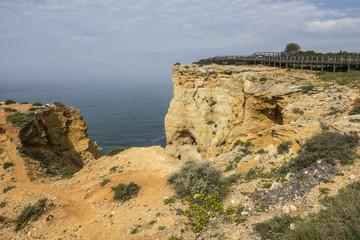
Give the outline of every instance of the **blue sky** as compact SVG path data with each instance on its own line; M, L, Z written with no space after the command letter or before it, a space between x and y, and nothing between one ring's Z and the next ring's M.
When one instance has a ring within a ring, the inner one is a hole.
M171 67L175 62L188 63L204 58L219 55L250 54L257 51L282 51L288 42L298 42L303 50L312 50L326 52L343 50L360 53L360 0L330 0L326 1L294 0L219 0L215 1L195 0L74 0L70 1L58 0L0 0L0 82L12 80L39 81L59 81L63 80L78 81L119 81L131 78L135 80L150 80L170 78Z

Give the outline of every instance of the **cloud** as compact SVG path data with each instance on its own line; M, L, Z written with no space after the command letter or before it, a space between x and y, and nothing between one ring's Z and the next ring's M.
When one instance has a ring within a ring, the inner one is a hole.
M1 0L0 8L0 72L5 71L10 75L20 69L32 69L32 72L41 71L45 66L51 73L64 72L88 75L96 69L96 73L118 75L135 72L139 64L145 66L149 74L155 74L168 68L174 61L191 62L200 58L226 54L249 54L256 51L281 51L288 42L298 42L304 49L308 48L320 51L324 49L337 50L342 48L345 41L350 51L360 51L357 42L360 36L359 21L360 16L356 10L355 1L342 2L342 8L336 8L324 1L319 5L318 1L302 0L219 0L215 1L195 0L138 0L128 1L106 0L81 0L71 1L49 0Z

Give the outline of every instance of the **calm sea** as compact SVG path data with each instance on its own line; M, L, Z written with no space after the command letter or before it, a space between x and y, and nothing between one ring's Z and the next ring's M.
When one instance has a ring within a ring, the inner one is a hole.
M99 146L103 148L103 155L110 147L123 147L125 148L157 145L166 146L164 123L164 119L173 95L173 89L171 78L167 81L159 81L155 82L147 81L136 81L76 83L0 83L0 102L10 98L18 102L40 102L44 104L59 101L68 106L72 106L80 110L89 127L88 132L89 137L97 142Z

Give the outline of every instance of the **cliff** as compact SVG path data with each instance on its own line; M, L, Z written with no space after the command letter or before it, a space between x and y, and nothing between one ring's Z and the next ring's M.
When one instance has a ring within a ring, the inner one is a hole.
M360 172L359 149L355 132L359 130L360 114L348 115L354 104L359 105L359 90L320 79L318 75L311 71L289 70L260 66L181 65L173 67L174 96L165 120L167 147L129 148L113 156L101 156L101 150L86 134L87 126L78 110L70 107L35 107L28 104L0 105L0 188L4 190L0 197L0 239L207 239L218 238L254 240L262 238L254 229L254 224L287 214L297 219L303 218L324 208L322 204L325 196L330 200L347 185L359 180ZM168 183L169 178L177 177L186 160L200 160L207 164L196 166L210 166L216 168L208 176L199 169L187 179L183 177L182 181L192 180L199 175L198 187L206 184L205 177L222 176L219 182L226 183L224 199L206 197L198 193L182 198L176 196L173 186ZM307 142L322 132L326 142L310 142L323 147L313 155L322 157L309 164L304 161L294 172L290 164L298 155L298 150L305 152ZM40 210L43 214L22 225L23 230L15 231L17 219L27 207L44 198L48 201ZM134 182L140 189L136 196L124 202L114 199L115 187ZM338 164L338 158L331 165L321 151L347 158L347 165ZM341 153L331 151L337 145L343 148ZM281 175L277 171L283 166L287 167ZM294 229L294 225L286 225L285 229ZM202 204L209 198L211 204Z
M287 71L283 69L263 67L209 65L200 67L196 65L179 65L173 67L174 97L171 102L165 121L167 144L167 150L176 156L197 159L209 159L230 151L236 142L251 142L258 149L274 144L275 145L287 140L300 143L315 132L320 131L320 124L331 125L335 124L334 120L349 108L350 103L357 97L356 93L344 86L331 85L327 82L321 81L313 72L299 71Z

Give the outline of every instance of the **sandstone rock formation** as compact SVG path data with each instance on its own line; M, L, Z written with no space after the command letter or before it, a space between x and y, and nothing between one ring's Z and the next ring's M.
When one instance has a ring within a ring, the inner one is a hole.
M51 151L62 158L66 161L80 168L90 161L101 157L101 149L97 147L97 144L89 139L87 135L88 126L84 121L79 110L71 107L54 107L38 112L34 122L21 129L19 136L22 144L26 149L31 150L45 149Z
M195 152L200 152L202 159L208 159L231 150L238 139L243 142L250 141L258 148L265 147L272 143L277 144L287 140L298 142L316 132L320 131L320 122L326 123L347 109L351 101L356 98L356 94L345 87L339 86L332 86L320 82L315 74L302 71L287 71L283 69L256 66L252 67L244 66L223 66L214 64L209 66L185 65L173 66L174 97L171 102L165 121L167 144L167 150L175 156L179 157L184 148L191 148ZM186 158L198 159L198 156L194 155Z

